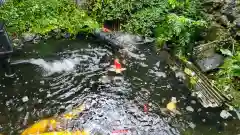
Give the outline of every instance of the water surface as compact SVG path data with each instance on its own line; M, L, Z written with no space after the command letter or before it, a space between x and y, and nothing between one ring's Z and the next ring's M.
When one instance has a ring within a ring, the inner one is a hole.
M16 51L13 57L13 67L15 71L15 78L4 78L4 73L0 72L1 76L0 81L0 132L7 135L13 135L18 134L25 128L34 123L35 121L62 113L82 104L87 108L82 115L72 121L67 128L70 129L83 128L91 131L92 133L99 132L104 135L111 134L114 130L123 129L128 129L127 135L179 135L185 128L190 134L199 135L216 135L214 134L235 135L240 134L240 125L236 118L232 117L228 120L223 120L220 116L221 109L204 109L191 94L189 90L176 78L176 74L165 63L166 58L164 54L157 55L149 46L142 46L139 50L124 56L119 53L108 48L103 44L98 42L77 40L73 41L68 41L60 40L58 41L51 40L37 45L26 45L23 50ZM172 97L176 97L179 101L177 105L183 115L175 117L166 116L160 113L160 108L164 108ZM120 75L117 75L109 70L115 58L125 59L125 64L123 65L127 70ZM149 104L149 113L144 112L144 104ZM185 109L189 106L193 108L193 112L190 112Z

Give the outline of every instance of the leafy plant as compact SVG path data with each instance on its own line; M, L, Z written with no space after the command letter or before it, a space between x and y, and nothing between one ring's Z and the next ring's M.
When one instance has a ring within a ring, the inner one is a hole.
M234 98L233 102L235 104L233 105L240 106L240 100L239 102L240 94L238 91L239 89L240 91L240 84L239 86L240 80L240 52L237 52L236 54L225 59L224 63L220 68L222 69L216 74L215 79L215 84L221 89L235 97Z
M19 34L26 32L36 33L43 35L47 34L53 30L63 30L67 32L72 34L76 34L79 32L88 32L94 29L99 27L97 22L94 19L90 18L84 10L79 9L72 3L68 0L27 0L21 1L9 0L4 6L0 8L0 18L6 21L8 29L11 33L15 32Z
M101 0L88 0L86 6L89 11L91 16L96 16L99 22L103 22L107 20L119 20L122 24L122 30L132 33L137 34L148 36L155 36L157 39L160 46L165 42L170 41L174 46L175 50L179 50L176 52L185 52L183 51L194 39L195 33L197 29L206 26L206 22L203 19L201 4L200 0L137 0L117 0L103 0L103 4Z
M237 52L236 55L226 59L224 62L223 66L220 68L222 69L219 73L219 75L226 76L231 79L234 77L240 77L240 52Z
M155 31L155 36L157 37L157 41L159 45L163 45L165 42L170 41L175 45L176 54L177 52L179 55L183 55L185 51L185 50L188 46L188 44L192 41L191 37L192 38L197 28L205 27L207 23L201 20L196 21L189 18L187 18L183 16L179 16L175 14L168 14L165 19L165 20L158 24L158 26Z

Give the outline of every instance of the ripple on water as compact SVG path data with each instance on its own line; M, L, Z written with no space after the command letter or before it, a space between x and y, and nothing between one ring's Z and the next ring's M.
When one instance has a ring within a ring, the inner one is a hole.
M151 52L144 54L132 52L127 52L129 57L124 57L127 63L122 65L128 69L122 74L118 75L106 69L109 69L113 59L120 56L113 55L109 50L89 44L85 44L85 46L78 41L71 45L67 46L65 50L61 52L57 52L56 57L51 55L51 58L45 57L41 59L37 58L25 60L20 60L15 62L17 78L11 84L11 81L0 81L1 90L0 101L0 107L5 109L0 110L0 132L3 131L10 135L16 134L22 129L27 128L21 123L28 123L30 126L34 121L54 115L61 112L70 111L77 106L84 104L86 109L76 119L72 120L66 128L72 129L77 128L82 128L90 130L92 132L99 132L105 135L110 134L115 131L123 129L128 129L128 135L176 135L180 134L177 126L183 128L178 119L173 119L159 115L159 108L156 104L164 108L172 97L177 97L179 108L185 110L186 106L190 106L188 103L189 98L188 93L184 92L185 87L181 86L174 77L178 76L171 72L161 60ZM197 116L205 111L196 111L201 109L201 107L197 108L198 102L191 104L195 111L190 113ZM143 105L149 103L150 108L148 113L144 112ZM23 103L21 99L27 95L28 101Z

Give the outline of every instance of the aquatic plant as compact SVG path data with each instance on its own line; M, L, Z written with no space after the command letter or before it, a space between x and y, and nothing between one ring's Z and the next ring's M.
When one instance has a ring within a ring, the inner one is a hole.
M8 0L3 7L0 8L0 20L5 20L9 33L16 33L21 34L27 32L38 34L45 35L54 30L62 30L71 34L76 34L79 32L89 32L94 29L98 28L98 24L95 20L88 16L86 12L76 7L71 1L67 0L17 0L19 1L12 0Z

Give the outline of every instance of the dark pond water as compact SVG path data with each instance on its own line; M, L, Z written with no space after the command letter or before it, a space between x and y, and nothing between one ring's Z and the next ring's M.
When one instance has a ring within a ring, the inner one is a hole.
M35 121L67 111L79 105L84 104L88 109L83 112L82 116L74 120L69 128L83 128L92 132L92 134L97 131L104 135L111 134L113 130L120 129L128 129L127 135L175 135L184 134L205 135L215 135L219 134L226 135L235 135L240 134L240 122L233 117L227 120L222 119L220 116L221 109L205 109L192 97L188 89L178 81L175 74L165 63L165 54L158 54L149 49L147 45L141 47L139 52L132 53L131 56L123 58L120 53L108 49L98 42L77 40L73 41L58 41L51 40L37 45L26 45L24 49L13 54L13 67L16 74L14 78L4 78L4 74L1 70L0 87L0 133L7 135L11 135L20 134L23 129L34 123ZM177 106L183 115L176 117L170 117L161 114L159 107L164 108L172 97L176 97L178 101ZM124 66L127 70L120 75L116 75L109 70L115 58L126 59ZM149 113L144 112L144 104L149 104ZM192 106L193 112L186 111L187 106ZM183 130L186 130L183 134Z

